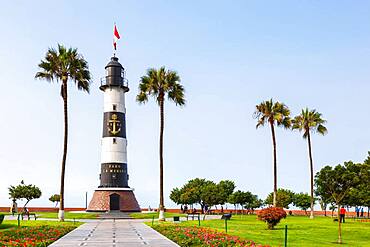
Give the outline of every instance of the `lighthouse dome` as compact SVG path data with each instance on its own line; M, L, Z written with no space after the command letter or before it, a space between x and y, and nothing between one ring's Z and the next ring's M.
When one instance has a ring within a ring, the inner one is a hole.
M122 65L118 62L118 58L116 57L111 57L111 59L107 65L105 66L106 74L105 78L101 80L101 84L100 89L104 91L107 87L119 87L123 88L126 92L128 91L127 80L125 80L125 71Z
M117 61L120 60L116 57L111 57L111 60L105 67L106 70L108 67L118 67L123 69L122 65Z

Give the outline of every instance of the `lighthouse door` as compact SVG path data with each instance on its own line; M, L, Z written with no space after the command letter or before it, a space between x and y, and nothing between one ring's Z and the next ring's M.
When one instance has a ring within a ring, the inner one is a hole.
M115 194L111 194L110 197L110 210L120 210L120 197L119 195L114 193Z

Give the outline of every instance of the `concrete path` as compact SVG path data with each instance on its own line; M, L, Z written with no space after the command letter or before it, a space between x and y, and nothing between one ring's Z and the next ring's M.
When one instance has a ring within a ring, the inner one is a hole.
M85 223L49 246L51 247L76 246L107 247L105 246L115 247L119 247L123 246L128 247L146 246L165 247L180 247L176 244L162 235L158 233L143 223L133 220L100 220L93 222Z

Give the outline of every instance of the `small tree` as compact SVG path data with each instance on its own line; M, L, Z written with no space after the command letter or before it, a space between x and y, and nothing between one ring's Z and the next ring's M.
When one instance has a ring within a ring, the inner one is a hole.
M59 194L55 194L51 196L50 195L49 201L54 202L52 203L56 203L55 206L56 208L57 206L60 201L60 195Z
M369 151L369 157L365 160L363 164L359 165L361 166L360 171L357 175L359 179L359 183L356 187L352 188L344 199L343 204L350 206L356 207L357 206L368 207L369 210L370 204L370 153ZM368 213L369 215L369 211L368 209Z
M27 200L23 207L25 211L26 206L32 199L36 199L41 197L41 191L39 188L32 184L26 185L23 180L22 180L20 184L16 186L11 186L7 189L9 189L9 194L11 199L16 199L14 200L23 199Z
M290 190L284 189L278 189L276 195L276 203L277 207L280 207L288 209L290 204L293 202L294 192ZM273 205L273 193L270 193L267 198L266 197L265 204Z
M307 215L307 209L310 208L311 204L311 196L306 193L296 193L298 194L294 194L293 198L293 202L294 206L295 206L301 209L302 210L304 210L306 215Z
M228 201L230 203L235 205L233 206L240 205L242 209L243 209L245 205L252 202L253 198L254 195L250 192L248 191L244 192L244 191L239 190L235 192L229 196Z
M234 206L235 211L238 203L238 201L237 203L238 199L235 191L234 193L233 193L230 195L229 196L227 202L234 205Z
M328 205L330 201L329 200L325 200L325 199L319 197L318 200L322 211L324 211L324 216L327 216L327 214L326 210Z
M357 187L361 181L359 176L361 169L361 164L355 164L351 162L345 162L343 166L339 165L333 168L329 166L324 167L316 174L315 179L315 185L319 191L324 191L329 194L330 194L339 210L345 197L349 194L350 190ZM342 244L342 237L340 216L338 212L338 243Z
M248 202L244 205L246 209L251 210L253 213L254 211L254 209L262 207L263 203L263 200L259 199L257 195L252 195L251 199L252 200Z
M258 219L267 223L269 231L270 230L271 230L279 223L281 219L286 218L286 212L282 209L284 208L270 207L268 208L267 208L260 210L257 214Z
M220 202L216 203L221 205L226 203L228 199L229 195L231 195L233 192L235 188L235 184L233 181L227 180L221 180L217 185L219 188L219 201Z
M315 191L315 195L317 196L322 210L324 210L325 217L327 215L326 213L326 209L329 204L333 205L334 203L333 199L331 195L326 189L325 187L322 186L316 187ZM332 215L333 217L333 212ZM330 208L329 209L330 211Z
M210 183L206 185L205 186L202 191L202 195L201 196L203 203L209 207L211 207L215 205L220 204L220 201L224 201L223 200L220 190L221 188L214 183Z

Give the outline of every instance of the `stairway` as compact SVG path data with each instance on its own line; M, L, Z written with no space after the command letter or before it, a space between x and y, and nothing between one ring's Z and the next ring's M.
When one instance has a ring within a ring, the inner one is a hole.
M99 215L99 219L132 219L132 217L130 217L129 213L118 211L120 210L112 210L105 213L103 213Z

